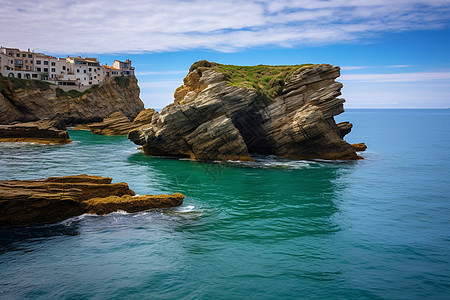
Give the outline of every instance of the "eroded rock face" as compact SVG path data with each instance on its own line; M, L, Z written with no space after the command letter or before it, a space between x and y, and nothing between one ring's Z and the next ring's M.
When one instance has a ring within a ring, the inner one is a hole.
M135 212L155 208L166 208L181 205L184 197L182 194L164 195L150 195L136 196L126 183L111 183L112 179L108 177L78 175L76 176L53 177L39 180L24 180L0 181L0 226L24 226L42 223L56 222L85 213L105 214L119 210L124 210L128 212Z
M95 123L87 125L87 128L91 130L93 134L104 135L127 135L129 131L138 129L143 126L151 122L154 113L154 109L147 109L140 112L136 118L131 122L129 118L124 115L120 112L117 112L112 114L103 120L103 122Z
M340 99L342 84L334 80L340 75L339 67L328 65L314 65L298 68L290 76L275 99L270 99L258 90L229 85L223 74L212 68L197 68L187 75L182 86L175 93L175 101L154 115L148 126L130 132L128 136L135 143L143 146L144 152L151 155L171 156L210 160L251 160L249 153L279 156L294 159L358 159L355 149L343 139L344 135L350 132L352 125L348 122L337 125L333 117L343 112L344 99Z
M0 125L0 142L30 142L46 144L55 143L62 144L71 142L71 141L65 127L61 122L53 120L39 120L41 121L20 123L9 125Z
M25 122L46 119L57 119L62 121L67 124L98 122L115 112L122 112L126 117L134 118L144 109L144 105L139 96L140 91L135 77L127 77L120 80L112 78L104 82L90 92L85 93L79 96L73 97L68 93L58 92L47 84L23 80L21 85L17 86L7 80L1 80L2 87L0 91L0 124L8 124L15 121Z

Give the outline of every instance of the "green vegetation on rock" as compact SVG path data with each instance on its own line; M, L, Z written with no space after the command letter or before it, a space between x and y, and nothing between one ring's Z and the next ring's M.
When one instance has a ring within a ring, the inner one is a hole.
M92 93L95 89L97 89L99 85L93 85L92 87L82 92L75 90L73 90L65 91L59 88L57 88L55 89L57 98L58 97L63 97L67 96L73 98L75 98L80 97L86 94Z
M272 66L268 65L246 66L224 65L210 62L203 60L195 63L191 66L190 71L191 72L197 69L200 71L211 68L225 75L226 81L231 85L258 90L272 100L282 92L285 83L289 82L289 79L293 72L299 68L313 66L313 64L291 65Z
M11 82L12 84L12 89L15 90L22 89L26 89L29 85L30 89L36 87L42 89L46 89L50 88L50 83L44 81L38 80L32 80L22 79L10 77L2 77L4 76L0 77L0 83L2 86L2 88L0 88L0 92L4 88L5 84L3 83L7 82Z
M116 76L118 77L114 77L115 82L121 87L128 87L130 82L130 81L129 77L125 76Z

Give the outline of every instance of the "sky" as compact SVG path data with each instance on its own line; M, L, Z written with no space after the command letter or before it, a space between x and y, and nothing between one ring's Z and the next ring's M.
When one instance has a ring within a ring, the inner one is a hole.
M161 108L173 101L173 92L180 85L191 64L203 59L224 64L245 65L284 65L310 63L327 63L341 67L341 76L337 80L343 83L342 97L346 99L345 108L450 108L450 0L302 0L251 0L247 1L223 0L156 1L148 0L121 1L109 0L20 0L0 0L0 45L42 52L62 57L73 55L96 57L103 63L111 64L115 60L132 59L141 90L141 97L147 108Z

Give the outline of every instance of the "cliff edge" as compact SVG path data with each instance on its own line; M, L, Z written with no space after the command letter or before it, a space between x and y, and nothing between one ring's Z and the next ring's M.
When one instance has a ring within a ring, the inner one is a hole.
M140 90L136 79L133 75L132 77L114 77L107 80L97 86L95 85L83 92L73 90L66 92L46 82L35 80L25 80L21 79L0 77L0 124L8 124L15 121L26 122L47 119L57 120L67 124L97 122L102 120L113 113L120 112L126 116L133 119L144 109L144 105L139 96Z
M148 155L163 156L188 157L193 159L210 160L252 160L250 154L274 155L292 159L357 159L356 149L342 139L350 131L353 125L348 122L335 124L334 116L344 112L343 105L345 100L340 98L342 85L334 80L340 76L340 68L326 64L315 65L279 66L239 66L223 65L206 61L201 61L193 64L184 80L184 84L175 91L174 102L153 115L152 120L148 125L130 132L128 136L135 143L143 146L143 151Z

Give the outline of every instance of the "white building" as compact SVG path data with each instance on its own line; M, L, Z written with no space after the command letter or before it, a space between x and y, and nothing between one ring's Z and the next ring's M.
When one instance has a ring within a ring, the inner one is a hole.
M37 79L47 81L57 85L65 85L78 86L79 88L102 83L106 79L116 76L134 76L134 67L131 66L131 60L121 61L115 60L112 66L102 65L96 58L82 57L76 57L58 58L40 53L35 53L31 51L22 51L16 48L12 48L0 47L0 72L2 76L26 79Z

